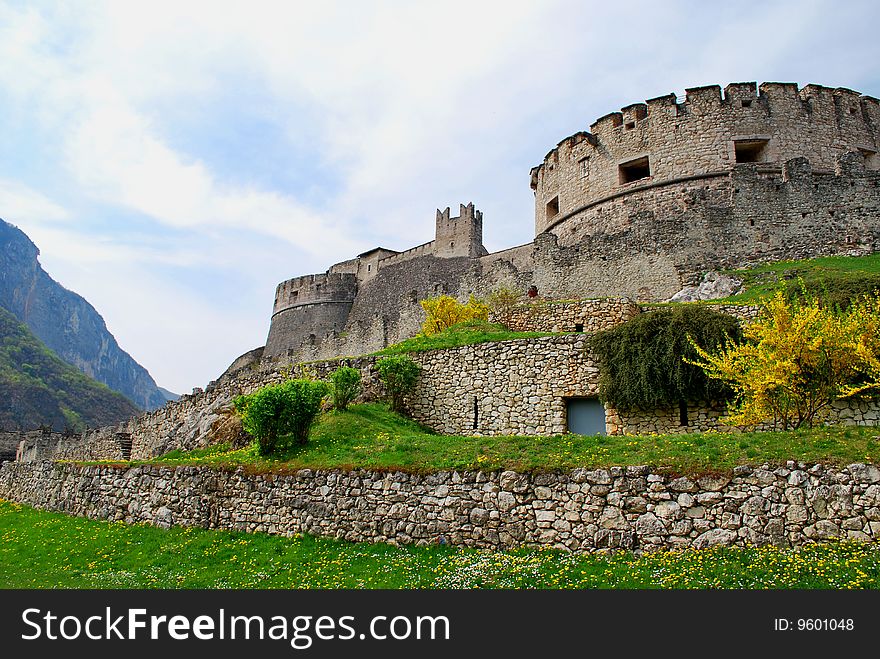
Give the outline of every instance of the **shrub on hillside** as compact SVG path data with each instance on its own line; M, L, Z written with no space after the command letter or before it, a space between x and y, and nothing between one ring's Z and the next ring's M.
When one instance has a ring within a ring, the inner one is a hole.
M677 406L686 401L728 399L733 391L725 384L707 377L700 367L684 361L685 358L696 359L698 355L688 336L699 346L707 350L714 350L730 342L740 342L742 334L738 321L730 316L711 310L702 305L685 304L638 315L625 323L594 335L588 341L599 363L600 371L599 396L621 410L648 409Z
M468 303L462 304L452 297L447 295L421 300L420 304L426 313L426 318L422 327L422 335L427 336L432 336L460 323L471 320L487 321L489 309L486 304L470 296Z
M357 369L345 366L341 366L330 375L332 403L334 408L340 411L344 411L356 398L359 394L361 389L361 372Z
M395 412L404 413L404 403L406 395L411 392L422 368L407 355L396 355L383 358L377 361L375 367L384 386L386 391L390 408Z
M294 444L303 445L307 442L310 426L320 411L322 400L327 393L329 388L326 382L306 379L295 379L279 384L266 386L251 394L239 396L234 401L235 408L242 420L244 430L257 439L260 454L267 455L287 447L285 439L289 438Z
M757 320L744 328L745 341L738 345L728 345L717 351L697 346L699 358L690 362L704 369L708 376L732 387L738 396L729 409L728 423L748 425L769 421L786 429L812 426L823 419L833 401L840 398L876 395L880 388L880 296L866 297L851 303L848 309L831 308L804 289L797 298L789 299L782 289L765 303Z

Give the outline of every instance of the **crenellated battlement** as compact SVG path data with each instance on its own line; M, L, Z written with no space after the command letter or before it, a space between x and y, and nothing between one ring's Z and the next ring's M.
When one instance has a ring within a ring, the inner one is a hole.
M721 87L714 85L687 89L682 103L672 94L635 103L597 119L587 132L579 132L561 141L531 173L531 185L536 197L536 234L544 231L562 216L597 199L650 184L730 170L736 163L753 162L774 165L799 156L808 157L816 170L833 170L836 158L846 152L860 152L869 168L880 167L877 156L880 143L880 101L848 89L810 85L800 88L794 83L740 82Z
M275 300L273 307L273 313L277 313L286 309L309 304L321 303L352 302L357 293L358 280L356 274L346 273L329 273L313 274L298 277L282 282L277 286Z
M561 140L531 172L531 186L535 193L535 241L489 255L482 244L482 213L471 203L460 205L457 217L449 207L435 211L435 239L400 252L378 247L332 266L326 274L297 277L279 285L265 357L311 359L373 351L416 333L424 316L418 300L445 292L461 299L488 294L500 287L561 299L624 296L647 301L666 300L684 286L696 283L707 270L741 267L762 262L839 254L862 255L880 250L880 100L848 89L774 82L737 82L688 88L681 97L669 94L633 103L597 119L587 131L581 130Z

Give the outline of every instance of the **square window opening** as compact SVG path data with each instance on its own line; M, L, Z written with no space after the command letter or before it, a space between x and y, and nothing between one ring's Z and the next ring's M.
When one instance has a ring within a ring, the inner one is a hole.
M547 219L551 219L559 214L559 200L558 195L552 199L546 204L546 213Z
M650 169L649 160L647 156L619 165L619 182L621 185L647 178L651 176Z
M575 325L575 332L582 333L584 330L584 324L580 323L576 324Z
M858 149L864 160L865 168L869 170L880 170L880 155L877 151L873 151L866 149Z
M579 161L579 172L581 178L587 178L589 175L589 163L590 159L588 155L580 160Z
M758 163L767 161L767 140L742 140L734 142L735 160L736 163Z

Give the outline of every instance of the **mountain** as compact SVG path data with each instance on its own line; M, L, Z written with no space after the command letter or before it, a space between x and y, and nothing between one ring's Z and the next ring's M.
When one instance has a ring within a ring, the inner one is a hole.
M163 395L167 401L176 401L180 398L180 394L177 394L166 389L162 387L158 387L159 390Z
M64 288L44 271L38 261L39 249L22 231L0 219L0 305L29 327L36 336L62 359L87 375L125 396L142 409L149 410L164 406L166 398L147 371L119 346L100 315L83 297Z
M93 380L59 358L34 336L29 328L4 309L0 308L0 430L34 429L45 425L57 430L69 429L80 430L87 426L95 427L119 423L138 413L138 408L122 395Z

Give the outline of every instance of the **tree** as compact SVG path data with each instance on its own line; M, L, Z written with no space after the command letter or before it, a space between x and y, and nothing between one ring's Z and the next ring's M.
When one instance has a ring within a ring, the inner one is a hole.
M495 289L486 297L486 304L490 312L497 318L506 318L513 310L519 302L521 298L521 294L516 290L511 288L502 286Z
M340 411L344 411L348 406L358 395L361 389L361 374L359 370L351 367L341 366L330 375L330 379L332 387L331 391L333 407Z
M684 357L698 358L688 336L692 337L698 346L712 350L728 342L741 340L741 330L736 319L708 308L704 305L684 304L638 315L625 323L593 335L588 344L600 365L599 397L621 410L648 409L676 406L691 400L725 400L733 393L726 385L708 379L702 369L683 360Z
M442 296L421 300L420 304L427 314L422 327L422 335L431 336L459 323L471 320L488 320L488 306L471 295L467 304L462 304L451 296L443 295Z
M306 379L295 379L279 384L266 386L248 395L238 396L234 402L236 411L241 418L243 428L258 441L260 455L268 455L287 446L281 442L283 438L290 437L296 445L304 445L307 441L310 426L320 411L322 401L329 388L326 382Z
M384 384L392 411L403 413L405 409L404 402L406 395L411 392L422 368L407 355L397 355L383 358L377 361L375 367L379 375L380 380Z
M758 319L743 329L745 341L737 345L728 345L716 352L694 345L699 358L689 362L702 368L708 377L728 384L736 394L724 421L732 425L752 425L769 421L785 429L809 427L824 419L832 402L836 399L868 395L878 390L880 371L880 297L864 297L843 311L823 305L819 297L803 289L801 295L792 297L781 290L763 304Z

